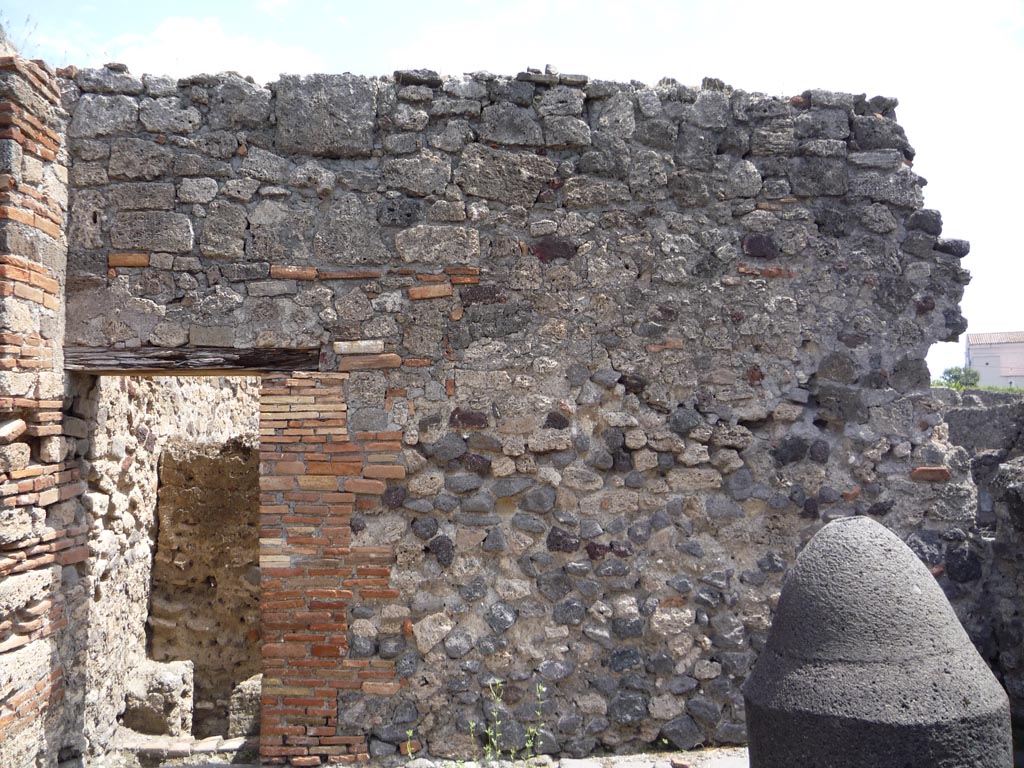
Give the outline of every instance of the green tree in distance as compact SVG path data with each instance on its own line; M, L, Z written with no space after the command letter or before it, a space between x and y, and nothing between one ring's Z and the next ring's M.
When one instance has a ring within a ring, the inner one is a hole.
M961 391L961 390L977 386L980 380L980 375L978 371L969 367L963 367L956 366L945 369L942 374L940 381L942 385Z

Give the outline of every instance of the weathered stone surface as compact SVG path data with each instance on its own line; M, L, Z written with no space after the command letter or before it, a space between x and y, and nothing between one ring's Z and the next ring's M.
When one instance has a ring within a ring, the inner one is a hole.
M196 107L181 108L178 98L171 98L147 99L142 101L139 110L139 119L147 131L158 133L187 133L198 128L202 121L202 116Z
M313 239L313 253L324 265L338 265L379 264L386 263L392 256L383 241L371 215L354 195L347 195L330 209L330 214L317 230Z
M167 173L170 168L174 156L171 150L155 142L130 138L115 140L111 149L109 165L109 173L112 179L156 179Z
M231 693L228 714L228 727L226 735L230 738L252 736L259 733L262 684L262 674L256 674L238 684Z
M591 145L591 129L584 121L576 117L562 116L552 116L544 119L543 124L545 145L554 148L585 147Z
M88 68L80 70L74 75L74 82L83 92L88 93L124 94L135 95L142 93L144 88L142 80L119 68L105 66L101 68Z
M75 114L68 128L68 135L74 137L95 137L116 135L130 132L134 130L139 113L139 108L135 99L122 95L115 96L86 94L81 98L76 106Z
M281 184L285 183L291 179L294 169L294 164L286 158L272 152L256 147L251 147L248 151L239 169L240 174L254 178L265 182Z
M193 244L193 234L191 220L185 215L166 212L127 212L118 214L111 229L111 243L116 248L129 250L162 251L178 253L191 251Z
M480 251L478 230L462 227L451 227L432 225L419 225L402 231L395 238L396 248L400 257L406 262L430 264L476 264Z
M923 198L915 176L908 171L894 174L889 173L864 171L849 176L849 194L856 196L862 196L874 201L888 203L897 206L914 209L921 206Z
M172 210L175 203L175 192L173 184L161 183L125 183L110 186L110 199L119 210Z
M275 145L280 152L330 157L368 157L372 151L376 109L376 87L372 80L351 75L313 75L308 77L284 76L275 85L277 119Z
M443 193L451 177L451 162L437 153L426 151L415 157L407 159L390 159L385 162L383 168L384 180L387 185L415 196L423 196Z
M631 198L628 187L622 183L580 176L569 180L566 184L564 190L566 206L576 208L586 208L614 203L619 203L627 201Z
M248 223L245 208L238 204L223 202L215 202L210 206L200 241L200 250L206 257L240 259L243 255L244 235Z
M526 109L509 104L493 104L482 109L480 133L481 139L489 143L510 146L542 146L544 142L541 128L532 109Z
M183 179L177 187L177 196L179 201L185 203L209 203L216 197L218 190L218 184L215 179L207 178L199 178L197 179Z
M161 663L147 660L136 672L127 690L123 722L125 726L139 732L157 735L181 736L190 734L192 725L192 663L188 661Z
M455 174L455 180L466 194L503 202L512 205L531 205L554 174L556 165L548 159L534 155L503 151L474 144L467 147L462 156L461 162Z
M454 627L452 620L443 613L434 613L413 624L412 629L418 649L421 654L426 654L436 645L443 640Z
M259 128L265 125L271 113L271 91L232 74L228 74L221 79L209 93L207 123L212 130L229 130L243 128Z

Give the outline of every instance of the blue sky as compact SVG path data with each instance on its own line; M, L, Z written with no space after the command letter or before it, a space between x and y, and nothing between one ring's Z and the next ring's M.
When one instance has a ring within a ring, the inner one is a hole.
M925 190L926 205L942 211L946 236L970 239L973 249L964 264L975 276L962 301L970 332L1024 331L1021 292L1024 285L1024 255L1015 231L1019 216L1017 181L1024 177L1024 154L1017 146L1024 115L1020 94L1024 72L1024 0L947 1L862 0L858 2L733 0L658 2L651 0L524 0L508 3L461 0L374 3L337 0L284 0L140 2L58 2L54 0L5 0L0 12L13 40L27 56L44 58L54 65L96 66L109 61L126 62L134 73L185 75L231 69L266 83L281 73L346 72L375 76L408 67L428 67L452 75L481 69L511 75L525 68L554 64L561 70L600 78L653 83L665 75L694 86L709 75L746 90L788 96L812 87L899 97L898 116L918 154L914 169L930 181ZM946 366L963 364L962 343L934 346L928 362L936 377Z

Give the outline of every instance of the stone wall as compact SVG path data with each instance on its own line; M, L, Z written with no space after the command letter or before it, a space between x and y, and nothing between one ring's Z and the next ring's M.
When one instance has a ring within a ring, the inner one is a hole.
M949 391L945 417L949 426L951 441L965 448L970 456L972 473L978 489L977 521L981 532L971 558L964 561L982 573L982 590L974 606L974 619L966 624L976 645L1007 690L1011 702L1015 731L1020 732L1024 726L1024 659L1021 652L1024 630L1020 608L1020 596L1024 582L1024 564L1021 553L1024 549L1024 426L1024 398L1017 394L979 391L966 391L961 397ZM922 539L922 556L936 553L945 543L934 539Z
M479 755L488 728L502 749L584 755L596 750L743 742L741 684L766 635L783 572L803 542L827 520L856 513L875 516L917 546L967 624L976 624L986 573L968 452L948 441L942 398L930 393L924 357L931 343L960 334L966 242L942 238L940 214L924 208L911 147L895 119L895 100L811 90L788 100L740 91L710 79L696 89L667 80L651 87L539 72L443 79L425 69L374 79L351 76L285 77L265 89L233 75L142 79L115 67L61 73L70 172L66 354L74 368L230 358L271 361L283 350L309 350L318 370L268 373L260 395L260 547L263 692L261 755L266 764L310 765L413 749L455 758ZM112 499L143 493L157 465L143 437L101 418L97 396L80 392L75 407L93 441L76 444L92 487L84 500L96 538L84 571L137 585L151 558L151 521ZM116 619L117 589L90 607L90 684L106 708L123 699L123 680L97 660L142 653L139 585L128 617ZM84 729L99 752L117 712L92 709ZM132 639L116 651L113 631Z
M161 455L157 509L158 520L149 613L149 657L157 661L191 660L194 670L194 705L192 734L197 737L227 734L230 696L237 685L261 671L259 537L259 455L254 446L237 443L197 448L191 443L173 445Z
M80 716L84 752L101 753L111 743L124 710L127 685L147 656L147 632L156 541L160 460L166 447L186 443L195 450L216 449L233 440L255 442L258 384L255 379L150 379L76 376L72 412L90 427L81 469L89 487L82 498L89 530L89 558L85 565L83 580L89 600L75 623L75 631L82 634L82 654L75 664L81 688L89 693Z
M64 332L64 283L67 246L63 230L67 205L67 155L62 142L66 119L54 73L41 62L27 62L5 49L0 57L0 765L54 764L64 747L76 739L76 720L64 714L82 703L82 692L70 686L78 647L72 629L85 596L79 581L88 553L83 512L76 499L82 488L78 464L85 424L62 418L65 402L62 348Z

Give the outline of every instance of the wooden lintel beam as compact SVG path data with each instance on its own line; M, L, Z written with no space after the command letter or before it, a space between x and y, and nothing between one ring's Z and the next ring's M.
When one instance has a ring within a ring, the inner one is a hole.
M222 347L184 347L176 348L142 347L121 349L73 346L64 348L65 370L102 375L158 376L163 375L241 375L271 372L314 371L319 369L320 349L266 348L241 349Z

